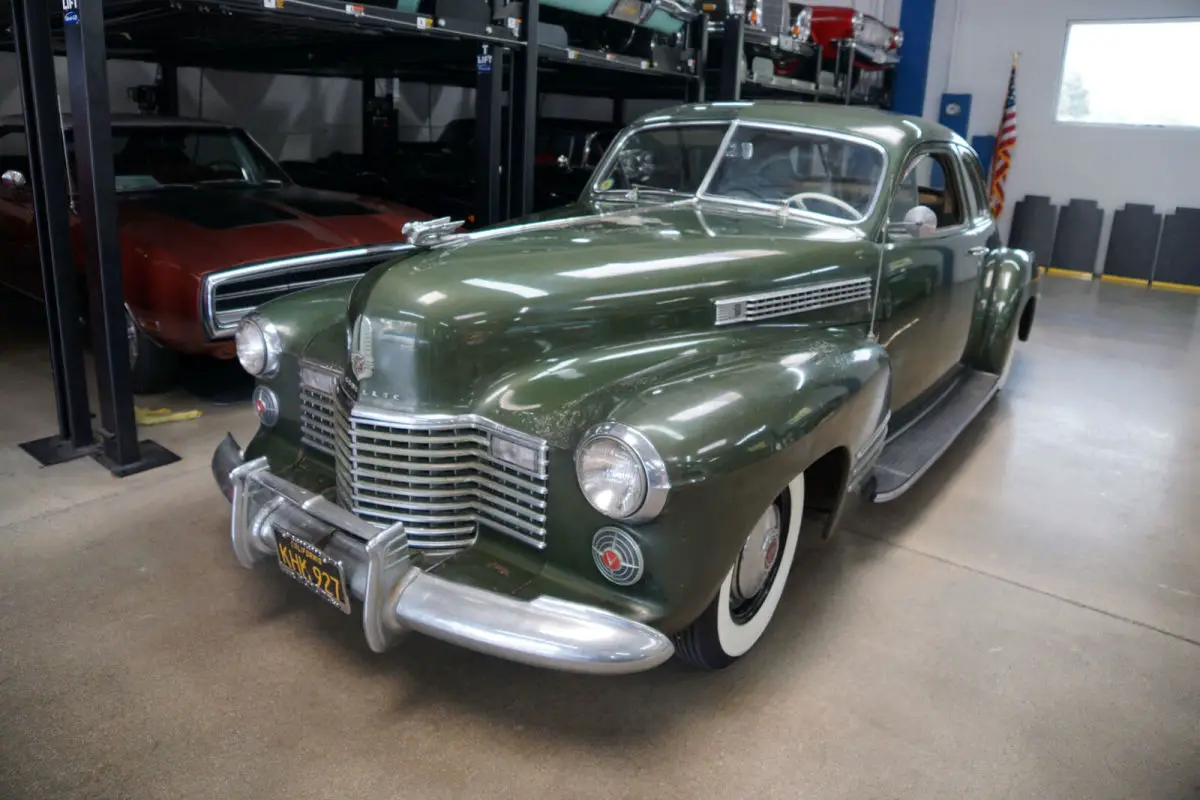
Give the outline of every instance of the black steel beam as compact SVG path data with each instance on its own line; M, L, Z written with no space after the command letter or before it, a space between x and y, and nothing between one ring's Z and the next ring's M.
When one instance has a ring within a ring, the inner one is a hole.
M101 0L64 0L64 34L66 43L76 169L85 271L89 280L89 316L91 320L102 433L101 450L93 457L119 477L179 459L173 454L147 441L145 454L139 444L133 402L129 341L120 251L117 232L116 195L109 105L103 8Z
M159 67L160 72L158 86L158 114L169 117L176 117L180 116L179 99L178 68L174 63L162 63Z
M703 13L694 20L688 37L689 43L695 53L696 79L688 84L688 102L705 103L707 89L706 82L707 66L709 55L708 15Z
M617 125L624 126L626 113L626 99L622 96L613 97L612 104L612 122Z
M536 127L539 93L538 87L539 43L539 0L524 0L524 13L521 24L525 39L525 48L516 54L511 95L513 170L508 174L512 195L511 216L520 216L531 212L533 206Z
M385 154L375 152L378 139L374 132L375 118L376 111L373 105L377 91L377 76L371 65L367 64L363 68L361 83L360 123L361 151L365 164L371 164L375 158L385 157Z
M90 417L79 314L76 277L69 237L70 217L67 162L58 103L48 6L40 0L12 0L13 31L18 61L27 145L29 152L30 189L33 194L38 250L49 331L50 356L59 434L20 445L43 464L61 463L91 452L95 446Z
M475 224L480 227L501 221L501 192L504 175L502 170L503 92L504 66L508 49L484 43L476 61L477 78L475 105L477 150L476 155L477 178L476 183Z
M719 85L719 101L736 101L741 99L742 72L745 20L742 14L730 13L725 20L722 41L722 56Z

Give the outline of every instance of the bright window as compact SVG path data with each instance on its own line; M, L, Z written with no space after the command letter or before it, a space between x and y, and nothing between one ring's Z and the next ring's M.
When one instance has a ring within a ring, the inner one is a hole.
M1200 39L1200 19L1071 23L1068 29L1064 66L1059 89L1057 120L1064 122L1152 126L1200 126L1200 84L1196 70L1196 46Z

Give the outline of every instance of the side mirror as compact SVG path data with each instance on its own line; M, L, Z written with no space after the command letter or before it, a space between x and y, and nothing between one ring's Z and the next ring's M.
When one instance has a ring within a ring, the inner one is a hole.
M936 212L927 206L917 205L909 210L902 221L896 222L889 221L886 226L886 233L889 238L901 237L916 238L930 234L937 230L938 218Z
M918 236L920 232L920 227L917 223L905 221L895 222L888 221L885 231L888 239L905 238L914 238Z
M12 188L21 188L27 185L26 177L20 171L14 170L7 170L0 177L0 181L4 186Z

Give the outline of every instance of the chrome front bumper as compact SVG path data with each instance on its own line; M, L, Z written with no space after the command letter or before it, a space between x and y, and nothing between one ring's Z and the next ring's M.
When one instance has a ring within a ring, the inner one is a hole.
M651 669L669 659L675 650L669 638L656 629L598 608L545 596L529 601L447 580L414 565L401 523L381 531L333 503L271 473L265 457L245 462L236 442L228 435L212 456L213 477L232 504L231 537L235 557L247 568L276 558L275 529L282 529L341 561L351 596L362 603L364 632L371 650L384 653L409 629L480 652L539 667L591 674L624 674Z

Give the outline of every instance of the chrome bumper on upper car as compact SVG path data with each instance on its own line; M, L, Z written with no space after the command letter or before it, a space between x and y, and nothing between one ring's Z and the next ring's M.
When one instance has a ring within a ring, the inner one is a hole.
M854 49L859 56L872 63L880 66L887 65L897 65L900 60L899 55L895 52L876 45L856 41L854 44Z
M443 579L414 565L401 522L381 530L328 500L271 473L265 457L245 462L236 442L228 435L213 455L213 476L232 505L231 535L234 554L245 568L276 557L275 530L281 529L342 562L350 595L363 604L363 625L368 644L376 653L389 649L406 629L416 631L480 652L535 666L592 674L623 674L651 669L669 659L675 650L669 638L656 629L598 608L545 596L528 601Z

